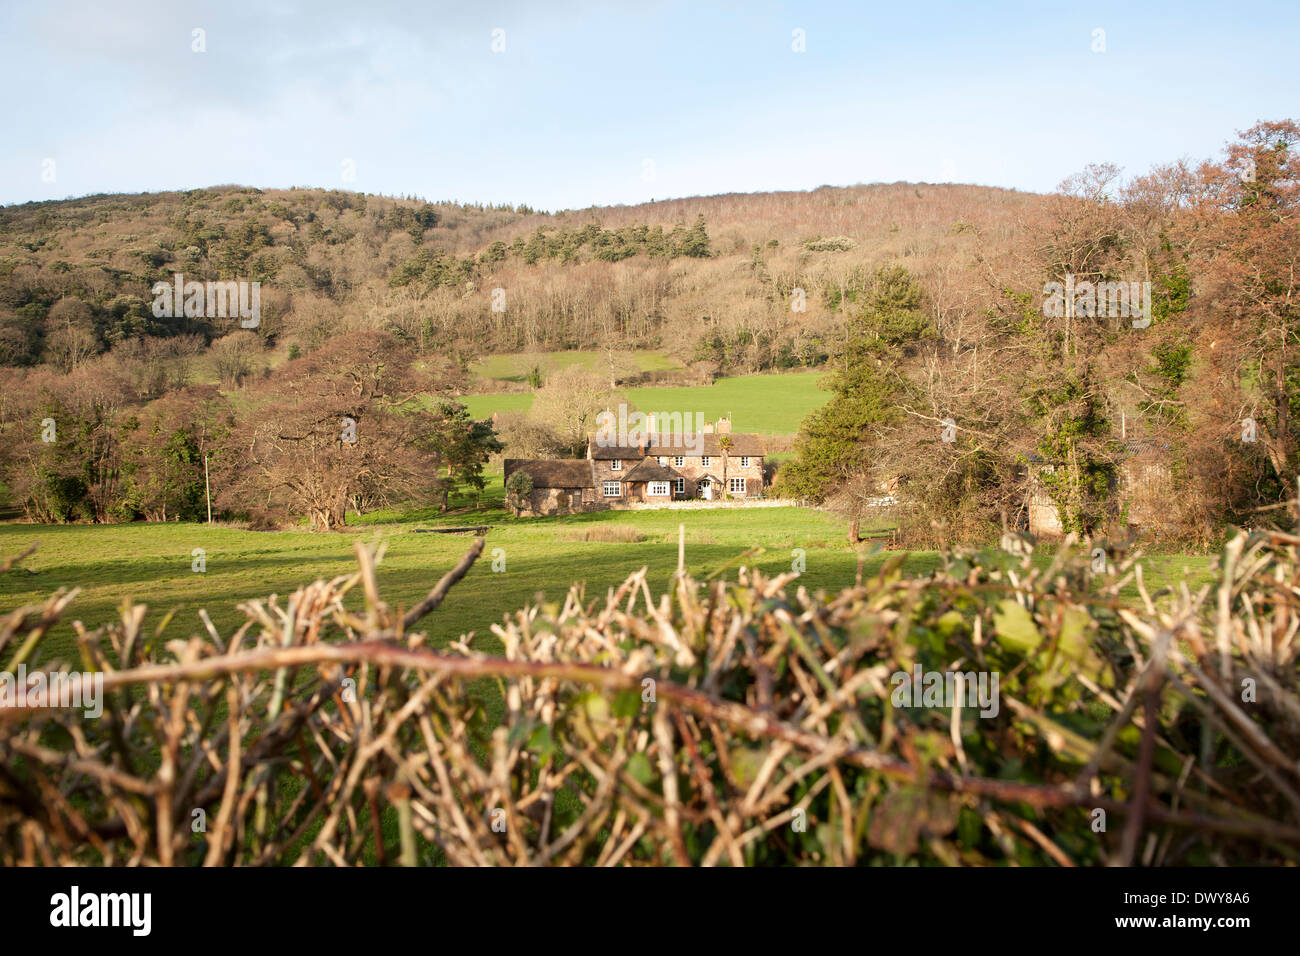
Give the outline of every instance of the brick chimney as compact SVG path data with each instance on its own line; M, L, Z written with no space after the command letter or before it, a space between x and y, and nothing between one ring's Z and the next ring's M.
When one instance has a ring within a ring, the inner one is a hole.
M731 432L731 420L727 417L722 417L717 422L717 432L720 434L727 434Z
M707 422L703 424L701 431L702 434L709 434L714 433L714 424L710 422Z

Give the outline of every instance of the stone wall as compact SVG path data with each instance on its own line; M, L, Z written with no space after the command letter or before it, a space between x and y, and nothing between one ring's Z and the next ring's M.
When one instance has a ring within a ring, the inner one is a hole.
M599 502L584 502L582 489L569 489L535 488L529 495L517 513L522 516L536 516L579 513L596 509Z

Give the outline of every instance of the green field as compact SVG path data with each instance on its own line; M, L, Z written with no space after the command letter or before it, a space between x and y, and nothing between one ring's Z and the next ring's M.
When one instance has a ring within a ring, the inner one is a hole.
M458 400L465 404L471 416L477 419L487 419L497 412L527 411L531 407L534 395L530 392L483 394L461 396Z
M518 520L492 503L482 510L463 509L449 517L432 510L368 515L343 533L317 534L305 531L254 532L199 524L158 524L37 526L13 523L0 524L0 555L13 555L35 540L40 547L19 569L0 576L0 613L39 601L61 586L83 588L68 617L43 642L40 657L68 657L73 647L71 620L93 627L115 617L124 598L150 605L146 628L151 635L167 612L177 612L163 636L165 640L203 632L196 611L205 607L223 633L244 620L236 604L275 593L283 600L303 582L351 573L354 541L386 541L389 548L378 573L383 596L392 605L410 606L470 547L472 535L417 533L418 528L489 524L485 555L427 623L435 646L470 630L480 634L485 651L498 647L489 629L506 614L538 599L559 600L574 581L585 581L587 597L594 599L641 567L649 567L652 588L666 587L676 564L678 523L685 524L687 568L699 579L718 572L732 579L742 563L774 573L790 569L793 548L806 549L806 569L800 583L811 589L838 589L853 582L859 553L847 546L843 521L827 513L793 508L617 512ZM1147 582L1154 589L1188 574L1193 588L1208 579L1208 557L1173 555L1147 559ZM905 573L922 573L940 564L936 552L917 552L907 558ZM639 537L634 541L583 541L582 535L609 534L610 527ZM193 548L205 550L206 572L190 570ZM888 556L877 553L865 560L869 574ZM505 571L492 571L493 556L505 559Z
M709 422L726 415L732 416L734 430L769 435L794 435L804 418L827 401L831 394L819 388L818 383L825 373L808 372L788 374L770 374L722 378L710 386L632 388L624 391L637 408L647 412L666 412L702 413ZM493 412L527 410L532 404L532 393L469 394L461 399L476 418L489 418Z
M470 366L471 373L482 379L517 382L525 382L528 371L534 367L540 368L544 375L576 365L586 369L600 371L604 369L607 358L604 352L565 351L505 354L489 356ZM680 368L680 363L661 353L638 351L630 354L621 354L620 359L634 362L640 371L657 371Z
M844 544L842 523L822 513L790 508L675 512L608 512L560 518L518 519L496 509L441 518L434 510L405 516L400 522L365 524L334 535L303 531L257 532L193 524L68 525L64 526L0 525L0 554L11 555L36 540L39 550L17 570L0 576L0 612L38 601L61 586L83 588L69 616L91 627L114 618L124 597L150 605L150 630L171 609L179 612L165 633L169 639L203 632L196 611L204 606L223 632L243 620L236 604L273 593L286 597L300 584L349 572L354 568L353 541L385 540L389 548L378 573L383 595L391 604L410 605L419 599L472 543L472 535L417 533L414 528L489 523L485 555L428 623L436 645L467 631L477 631L495 645L488 627L540 595L558 601L573 581L586 580L588 594L595 597L645 565L656 588L667 584L676 565L678 523L686 524L688 567L701 578L733 562L755 564L772 571L789 570L792 548L807 550L807 585L834 589L852 582L857 556ZM639 542L577 540L592 527L604 525L635 529ZM45 640L46 653L68 654L73 629L65 622ZM190 570L193 548L205 550L206 572ZM910 565L918 571L935 564L933 555L917 557ZM492 571L493 554L505 557L505 572ZM750 548L762 549L755 558L742 558Z

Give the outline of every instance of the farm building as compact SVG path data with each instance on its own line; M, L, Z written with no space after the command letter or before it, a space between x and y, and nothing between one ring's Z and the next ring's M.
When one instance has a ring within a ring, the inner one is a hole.
M602 445L589 437L586 459L550 460L506 459L504 476L507 484L514 473L523 471L531 478L532 490L514 505L518 514L549 515L614 508L622 505L698 499L719 500L762 496L764 484L764 446L760 435L730 432L730 420L723 418L690 441L691 447L646 442L633 446Z
M1123 439L1120 444L1117 485L1119 512L1117 516L1132 534L1148 533L1159 529L1169 512L1173 487L1167 459L1168 446L1158 442L1129 439ZM1063 525L1058 507L1039 476L1050 473L1062 465L1039 461L1031 463L1029 490L1026 503L1029 533L1039 538L1062 537Z

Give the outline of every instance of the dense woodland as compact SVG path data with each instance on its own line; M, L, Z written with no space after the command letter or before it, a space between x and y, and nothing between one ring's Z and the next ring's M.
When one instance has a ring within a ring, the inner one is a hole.
M454 400L469 387L468 363L490 353L556 349L664 350L702 375L826 367L832 400L806 423L776 490L844 510L855 532L866 505L887 492L906 502L900 531L910 545L980 539L1020 525L1030 483L1042 483L1070 532L1111 533L1127 525L1123 464L1135 455L1156 459L1167 478L1167 508L1156 534L1207 546L1231 524L1290 524L1300 458L1296 429L1299 128L1291 121L1257 124L1200 165L1180 161L1137 175L1093 165L1045 196L977 187L898 184L710 197L556 213L319 191L222 187L179 193L98 196L0 209L0 475L9 506L38 521L202 518L209 486L218 516L264 523L305 518L321 529L338 527L349 511L408 501L445 502L457 489L482 487L482 465L497 452L566 454L592 408L606 403L618 380L552 382L553 413L498 437ZM250 331L233 319L154 315L151 287L173 277L262 282L262 323ZM1151 323L1044 308L1045 286L1065 280L1151 283Z
M1116 167L1092 166L1047 197L1016 243L1004 250L980 247L971 268L984 279L978 308L951 305L957 293L901 263L877 270L847 316L832 378L833 400L807 422L798 445L799 459L777 479L782 490L837 502L856 523L864 502L895 486L914 504L902 516L906 538L943 545L1011 525L1035 482L1057 507L1065 532L1123 534L1135 492L1123 481L1126 471L1158 486L1149 533L1206 544L1228 525L1294 524L1297 470L1297 366L1300 164L1295 123L1260 123L1228 146L1222 161L1164 166L1120 184ZM1043 301L1047 283L1071 276L1096 282L1139 280L1152 284L1149 321L1066 311L1054 317Z

